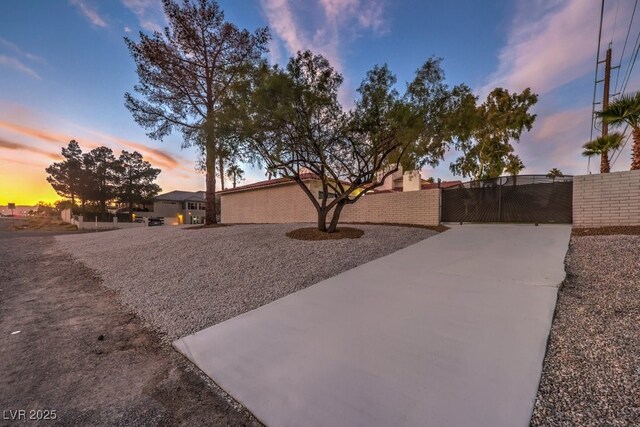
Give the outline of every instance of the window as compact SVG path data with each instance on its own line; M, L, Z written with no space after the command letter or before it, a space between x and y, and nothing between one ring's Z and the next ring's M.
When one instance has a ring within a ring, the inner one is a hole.
M198 203L194 202L187 202L187 209L190 210L197 210L198 208Z

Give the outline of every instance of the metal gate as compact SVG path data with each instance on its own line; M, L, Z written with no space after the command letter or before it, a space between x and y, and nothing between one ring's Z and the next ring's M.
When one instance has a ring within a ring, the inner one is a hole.
M520 176L505 176L497 178L476 181L472 181L442 190L442 222L506 222L529 223L572 223L572 203L573 185L571 176L549 178L544 175L522 175Z

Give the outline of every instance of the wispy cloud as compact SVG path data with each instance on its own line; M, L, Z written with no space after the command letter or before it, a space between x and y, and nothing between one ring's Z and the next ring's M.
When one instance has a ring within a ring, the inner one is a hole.
M378 32L382 31L385 25L383 18L384 4L379 0L319 0L319 6L323 15L314 15L309 13L309 6L302 9L297 9L291 0L261 0L262 8L270 27L283 42L290 54L294 54L298 51L307 49L321 53L328 58L337 69L341 69L341 60L339 48L341 40L345 34L351 34L355 31L370 29Z
M488 82L481 92L487 92L496 85L515 90L521 90L528 87L540 94L545 94L592 71L595 63L595 48L600 8L599 2L579 0L540 0L536 1L520 1L519 10L508 33L508 42L500 52L498 69L490 77ZM605 40L611 35L615 17L615 7L605 15L603 30ZM619 16L625 16L625 10L619 10ZM621 9L629 8L627 4L620 4ZM617 36L624 36L620 30Z
M600 13L600 2L577 0L520 0L514 17L507 31L507 42L500 52L496 70L479 90L480 95L485 96L493 87L500 86L516 92L528 87L540 95L538 103L534 109L538 117L531 132L523 134L521 143L515 146L527 167L527 173L543 173L555 166L570 174L584 174L587 170L587 159L581 156L581 146L589 139L591 119L591 104L585 95L572 102L577 89L569 87L568 83L583 84L582 90L588 94L593 90L593 80L589 78L593 75L597 51L596 47ZM621 2L618 14L617 32L613 31L616 11L616 7L605 8L601 58L611 40L615 46L622 46L633 2ZM626 161L622 160L614 165L617 170L626 167Z
M0 46L1 46L31 61L45 63L46 61L41 57L26 51L22 49L14 43L4 38L0 37Z
M77 7L82 14L95 26L104 28L108 26L105 20L101 17L96 8L88 3L87 0L69 0L71 5Z
M382 0L320 0L316 7L320 9L319 13L307 5L303 8L291 0L261 0L262 9L270 27L291 56L297 52L308 49L321 54L327 58L335 69L341 72L343 68L342 59L342 50L352 37L364 30L372 31L377 34L383 34L387 29L387 24L384 18L384 4ZM279 62L282 58L278 43L274 41L270 45L272 62ZM347 81L340 94L342 104L350 104L352 95L349 91L349 82Z
M16 58L0 54L0 66L3 66L11 68L31 77L41 80L40 75L33 69L28 66L18 59Z
M40 154L54 160L58 160L62 158L61 155L36 147L31 146L24 144L9 141L4 139L0 139L0 150L24 151L24 152Z
M384 18L384 5L383 1L369 0L320 0L320 3L328 20L335 22L342 21L351 21L356 20L357 26L363 29L371 29L377 33L383 33L388 30L387 23Z
M91 149L103 145L109 146L117 152L124 149L140 151L152 164L171 170L175 169L192 172L192 169L185 165L188 163L185 159L179 158L163 150L158 149L111 135L88 129L78 127L95 138L96 139L81 138L75 138L79 140L82 147ZM73 137L46 130L41 130L30 126L26 126L11 122L5 121L0 121L0 130L4 130L14 134L36 139L53 145L59 148L67 144Z
M13 133L35 138L47 142L56 144L63 144L72 139L65 135L44 131L34 128L20 125L12 122L4 121L0 121L0 129L3 129Z
M271 28L284 42L290 53L294 53L300 50L304 50L304 47L310 43L306 38L305 34L298 28L298 24L295 18L288 0L262 0L262 7Z
M136 16L141 27L149 31L163 32L163 27L166 23L166 18L163 11L163 6L160 0L122 0L123 5L128 9Z

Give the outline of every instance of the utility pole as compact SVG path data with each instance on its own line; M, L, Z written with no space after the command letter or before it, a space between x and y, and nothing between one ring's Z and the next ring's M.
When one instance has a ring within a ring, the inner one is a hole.
M610 44L606 52L605 62L604 81L603 90L602 111L607 110L609 102L610 84L611 66L611 61L612 51ZM608 135L608 124L603 119L602 124L602 136Z
M605 67L603 80L597 81L595 83L604 82L603 87L602 112L608 108L610 93L610 80L612 67L611 66L611 61L612 53L611 44L609 44L604 61ZM609 153L604 151L601 155L600 173L608 173L610 170ZM602 120L601 125L601 135L604 136L608 135L608 123Z

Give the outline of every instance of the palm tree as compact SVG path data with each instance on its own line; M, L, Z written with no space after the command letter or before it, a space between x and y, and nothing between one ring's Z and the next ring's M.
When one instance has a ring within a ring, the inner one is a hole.
M554 183L555 181L555 179L559 177L563 177L564 176L561 170L557 168L553 168L547 173L546 177L552 179Z
M226 173L227 177L231 179L232 181L233 188L235 188L238 181L242 181L244 178L244 171L236 164L232 164L227 168L227 172Z
M602 136L592 141L588 142L583 145L584 150L582 151L583 156L589 157L600 154L601 158L600 173L610 173L610 166L608 152L619 148L621 144L623 136L620 132L614 133Z
M525 167L521 159L517 155L513 155L509 154L507 162L505 166L505 171L510 174L513 178L513 184L516 185L516 177Z
M633 144L632 151L632 157L631 170L640 170L640 92L636 92L635 94L623 95L612 101L604 111L598 113L598 116L605 122L614 126L629 125L632 129Z

